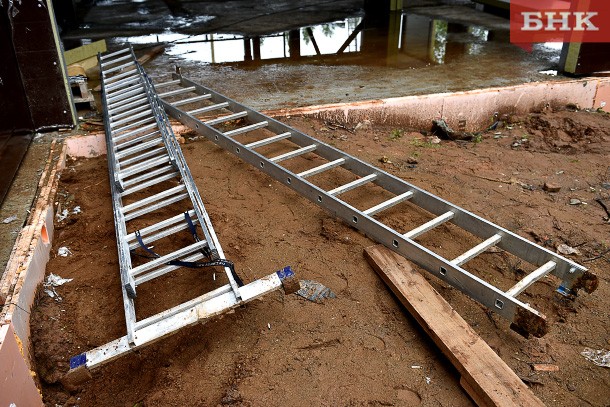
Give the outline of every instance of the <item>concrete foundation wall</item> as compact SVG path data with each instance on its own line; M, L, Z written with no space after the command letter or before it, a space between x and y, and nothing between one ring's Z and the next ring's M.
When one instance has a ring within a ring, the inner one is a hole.
M27 365L20 351L20 347L11 324L0 326L0 406L43 406L42 399Z
M492 124L494 113L505 114L526 114L532 111L552 107L574 104L582 108L601 108L610 113L610 78L588 78L570 81L542 82L506 87L485 89L462 92L412 96L348 103L324 105L266 112L273 115L291 115L302 114L353 125L366 120L377 123L417 129L427 129L431 127L433 119L444 118L452 128L471 132L482 131Z

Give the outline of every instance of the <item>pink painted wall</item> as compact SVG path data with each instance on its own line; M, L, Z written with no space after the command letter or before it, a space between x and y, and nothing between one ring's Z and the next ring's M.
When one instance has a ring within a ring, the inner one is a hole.
M0 327L0 406L43 406L42 399L23 357L21 353L11 324L7 324Z

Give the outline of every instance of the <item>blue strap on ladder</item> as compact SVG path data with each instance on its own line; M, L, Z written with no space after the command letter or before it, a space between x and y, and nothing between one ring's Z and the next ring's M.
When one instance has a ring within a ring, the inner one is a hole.
M192 268L201 268L218 266L227 267L230 269L231 273L237 284L240 287L244 285L241 279L235 271L234 263L226 259L216 259L205 262L196 262L176 260L171 260L165 264L169 265ZM146 245L144 243L139 230L136 230L135 235L138 245L152 256L148 258L159 258L161 256L155 252ZM184 214L189 229L195 241L200 241L195 227L187 211ZM203 251L203 253L206 257L210 257L209 247L206 247Z

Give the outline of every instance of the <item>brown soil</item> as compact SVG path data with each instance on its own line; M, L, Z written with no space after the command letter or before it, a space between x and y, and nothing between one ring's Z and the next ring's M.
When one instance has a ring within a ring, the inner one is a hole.
M184 152L228 259L233 259L242 278L248 282L291 264L300 278L321 281L338 295L319 304L276 292L205 325L195 326L96 370L92 380L71 394L57 381L68 368L69 357L124 335L125 329L105 158L72 162L61 177L61 208L80 206L83 211L59 223L47 272L74 279L56 290L64 299L60 303L41 293L32 314L33 351L46 405L116 406L215 405L263 406L360 405L408 406L421 405L467 406L473 404L460 386L458 374L364 260L361 250L374 242L249 165L205 140L187 139ZM553 249L562 242L579 250L573 259L591 268L600 278L599 290L590 295L582 294L574 301L561 298L554 292L558 282L551 278L533 285L522 298L546 314L551 323L549 334L540 339L526 339L509 330L508 323L449 286L434 279L430 281L514 371L530 384L533 392L547 404L561 406L587 405L607 406L610 399L610 369L595 366L579 354L586 347L607 350L610 346L610 288L608 271L610 238L608 216L595 199L610 207L610 116L598 113L558 111L533 114L475 138L476 142L443 141L434 145L422 133L372 124L353 132L309 118L296 117L285 120L293 126L454 203ZM209 271L188 270L177 275L147 283L138 294L137 308L143 315L158 311L169 303L213 286ZM531 268L500 252L482 254L466 267L502 288L508 288ZM419 241L445 255L457 254L476 240L448 225L422 236ZM406 215L409 204L401 204L383 220L405 232L426 217L418 211ZM534 372L533 363L557 364L558 372ZM541 188L545 182L561 186L560 192L550 193ZM68 246L71 257L55 256L60 246ZM366 204L355 194L345 195L357 205ZM344 173L321 183L343 182ZM582 203L570 206L570 199L577 199Z

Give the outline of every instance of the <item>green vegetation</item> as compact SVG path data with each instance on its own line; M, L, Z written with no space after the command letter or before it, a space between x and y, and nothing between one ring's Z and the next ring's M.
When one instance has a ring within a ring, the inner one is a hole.
M389 138L391 141L395 141L399 140L402 136L403 135L403 131L398 129L395 129L391 131Z

